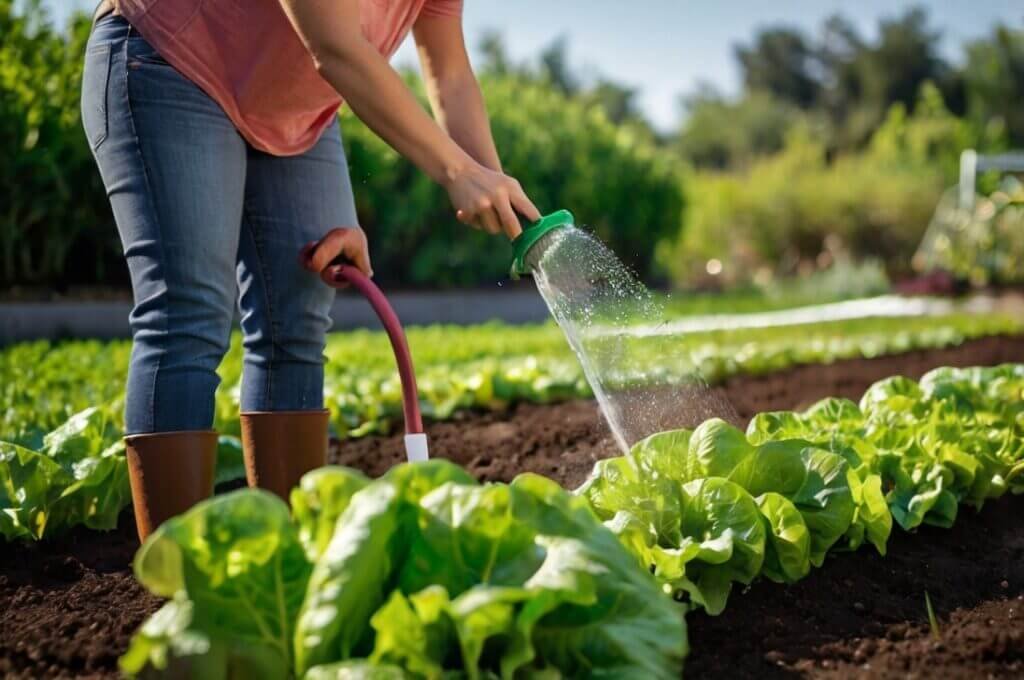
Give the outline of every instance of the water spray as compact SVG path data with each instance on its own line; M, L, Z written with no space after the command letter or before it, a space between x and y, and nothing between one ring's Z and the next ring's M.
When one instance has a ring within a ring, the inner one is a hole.
M667 323L664 305L613 252L592 234L576 227L572 213L561 209L526 227L513 242L512 278L531 274L542 297L575 353L617 445L624 451L650 434L680 427L691 427L713 415L736 421L735 412L724 398L708 389L691 358L673 336L652 332Z

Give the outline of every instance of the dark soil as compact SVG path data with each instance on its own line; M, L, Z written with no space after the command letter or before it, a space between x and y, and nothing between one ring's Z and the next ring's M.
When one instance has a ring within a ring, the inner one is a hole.
M519 404L509 413L467 413L450 422L432 424L428 429L431 454L458 462L483 480L508 481L520 472L535 472L555 479L572 489L583 481L596 461L619 453L593 402L583 401L554 406ZM765 376L733 378L707 398L714 404L732 404L733 413L718 413L742 426L757 412L803 408L827 396L845 397L857 400L873 382L896 374L916 378L938 366L992 365L1024 360L1024 338L991 337L973 341L956 348L913 352L868 360L847 360L828 365L802 366ZM339 442L332 462L363 469L375 477L406 458L401 435L389 437L373 437Z
M725 613L715 618L696 613L689 618L692 653L687 663L688 677L1024 677L1024 529L1016 519L1024 514L1024 497L990 503L981 513L965 510L953 530L924 529L912 535L895 530L886 559L868 551L835 556L801 583L787 587L769 583L757 584L744 594L737 591ZM77 530L64 537L39 544L0 544L0 676L6 678L117 677L116 662L137 626L160 604L132 579L130 564L136 545L130 512L123 515L120 528L108 533ZM571 488L581 482L596 460L618 453L592 402L574 402L553 406L520 405L509 412L465 414L454 421L429 425L432 455L454 459L484 480L507 480L526 470L545 474ZM939 365L980 365L1024 360L1024 338L987 338L956 348L798 368L769 376L734 379L717 391L731 401L741 422L758 411L797 408L829 395L857 398L873 381L896 373L915 377ZM400 435L338 443L331 461L352 465L376 476L405 457ZM931 638L923 598L928 590L939 620L941 640Z
M1024 677L1024 530L1019 519L1024 511L1024 497L1012 497L989 504L979 513L964 508L953 529L923 528L912 535L895 528L885 558L867 548L855 554L835 554L798 584L787 586L762 581L745 594L734 592L724 613L716 618L698 612L688 617L692 654L685 669L690 677L826 677L957 678ZM938 639L930 631L924 592L928 593L938 621Z

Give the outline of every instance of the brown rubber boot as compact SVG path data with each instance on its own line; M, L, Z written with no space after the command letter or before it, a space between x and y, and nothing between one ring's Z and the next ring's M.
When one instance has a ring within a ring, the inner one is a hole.
M311 411L247 412L240 415L243 450L248 486L263 488L275 494L287 502L292 489L306 472L325 465L328 446L328 428L329 412L325 410Z
M132 435L125 437L127 462L137 528L140 540L144 541L163 521L183 512L212 494L218 437L216 431L186 431Z

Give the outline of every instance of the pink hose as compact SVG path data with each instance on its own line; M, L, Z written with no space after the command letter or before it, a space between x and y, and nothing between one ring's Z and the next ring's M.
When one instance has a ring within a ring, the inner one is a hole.
M380 289L366 276L354 266L346 264L331 267L334 282L347 282L364 295L380 319L388 335L395 355L402 386L405 427L406 434L420 434L424 432L416 382L411 356L402 326L397 316Z

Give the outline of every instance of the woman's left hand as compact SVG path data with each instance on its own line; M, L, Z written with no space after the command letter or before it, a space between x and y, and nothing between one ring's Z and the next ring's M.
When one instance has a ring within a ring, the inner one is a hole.
M310 243L303 247L300 256L300 262L305 269L318 274L324 282L333 287L346 287L335 279L335 275L338 264L332 264L339 256L347 260L368 277L372 277L373 273L369 255L367 238L362 229L357 226L332 229L318 241Z

